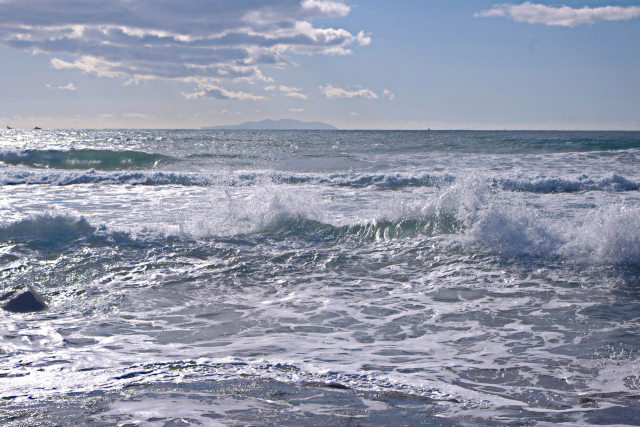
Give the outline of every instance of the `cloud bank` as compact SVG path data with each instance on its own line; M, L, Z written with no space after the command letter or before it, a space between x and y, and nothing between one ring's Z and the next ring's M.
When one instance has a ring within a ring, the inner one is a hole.
M345 29L313 26L316 19L345 17L351 10L342 0L106 0L0 0L0 45L52 55L51 65L56 69L75 69L105 77L121 77L133 82L149 79L175 79L196 84L200 91L188 95L193 98L209 96L221 99L260 99L256 96L225 90L218 85L223 81L271 81L262 73L265 66L286 67L293 64L292 54L317 55L350 55L352 45L368 45L372 39L363 32L353 34Z
M640 17L640 6L631 6L627 7L615 6L588 7L576 8L564 6L555 7L529 2L518 5L508 3L495 5L491 9L474 14L474 17L506 17L512 19L517 22L523 22L533 24L544 24L550 26L555 26L574 27L583 24L592 24L599 20L612 21L629 20L635 18Z

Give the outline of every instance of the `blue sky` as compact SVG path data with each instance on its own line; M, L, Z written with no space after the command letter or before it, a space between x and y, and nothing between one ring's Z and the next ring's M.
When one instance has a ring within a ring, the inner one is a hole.
M0 125L91 128L122 127L149 128L194 128L253 120L287 118L324 121L348 129L640 129L640 2L618 1L513 2L445 0L268 0L0 0Z

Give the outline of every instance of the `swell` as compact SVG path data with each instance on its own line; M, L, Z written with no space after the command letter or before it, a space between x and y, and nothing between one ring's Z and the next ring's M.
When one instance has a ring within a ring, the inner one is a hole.
M53 149L45 150L28 149L20 151L8 151L0 152L0 162L10 165L17 165L38 168L69 169L127 170L132 169L147 169L156 167L160 164L169 162L175 159L168 156L137 151L121 151L86 149L57 150Z

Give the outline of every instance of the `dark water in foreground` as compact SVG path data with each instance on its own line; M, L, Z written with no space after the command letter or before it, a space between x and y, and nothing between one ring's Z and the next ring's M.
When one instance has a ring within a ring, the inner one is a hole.
M31 283L50 307L44 312L21 314L0 311L0 422L11 425L198 425L353 425L640 424L640 133L572 132L40 131L0 131L0 293Z

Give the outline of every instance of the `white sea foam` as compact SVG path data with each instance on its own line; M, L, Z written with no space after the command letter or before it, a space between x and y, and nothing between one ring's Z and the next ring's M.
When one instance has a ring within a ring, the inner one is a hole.
M265 186L256 191L246 191L239 194L231 194L227 192L202 206L197 210L191 212L192 216L180 225L180 234L191 238L218 237L244 235L264 232L277 227L284 221L291 218L302 218L320 221L326 221L326 206L311 192L287 190L283 191L276 186Z
M214 192L198 191L188 210L165 209L165 217L142 221L118 228L134 232L149 231L195 239L281 233L304 238L307 233L321 233L328 238L344 237L386 239L450 234L450 242L515 257L526 255L561 257L568 260L593 263L640 263L640 210L637 206L613 202L594 209L585 209L583 215L568 217L531 208L525 200L504 200L484 178L472 176L446 187L425 193L389 194L385 199L377 198L375 204L366 204L366 193L360 194L344 190L329 196L315 186L264 185L222 190ZM0 225L0 240L61 241L87 235L103 224L92 221L92 225L77 215L70 216L46 214ZM348 203L357 194L361 199L359 209L353 209Z
M226 424L247 424L246 412L271 415L274 424L291 422L294 410L306 421L313 411L363 418L362 423L407 421L462 424L564 422L622 424L634 410L639 387L637 357L640 175L637 170L638 134L475 133L471 132L217 133L171 131L27 132L29 141L16 140L14 131L0 142L9 151L0 167L0 273L3 289L31 283L48 304L45 312L16 314L0 310L0 398L0 422L22 413L59 414L67 418L28 418L34 424L209 422L207 414ZM99 161L94 170L82 168ZM168 158L143 154L166 153ZM167 405L181 406L171 413Z
M614 205L604 206L586 213L582 221L565 232L565 240L559 252L569 257L591 260L596 262L611 263L625 263L640 264L640 208L622 203Z

